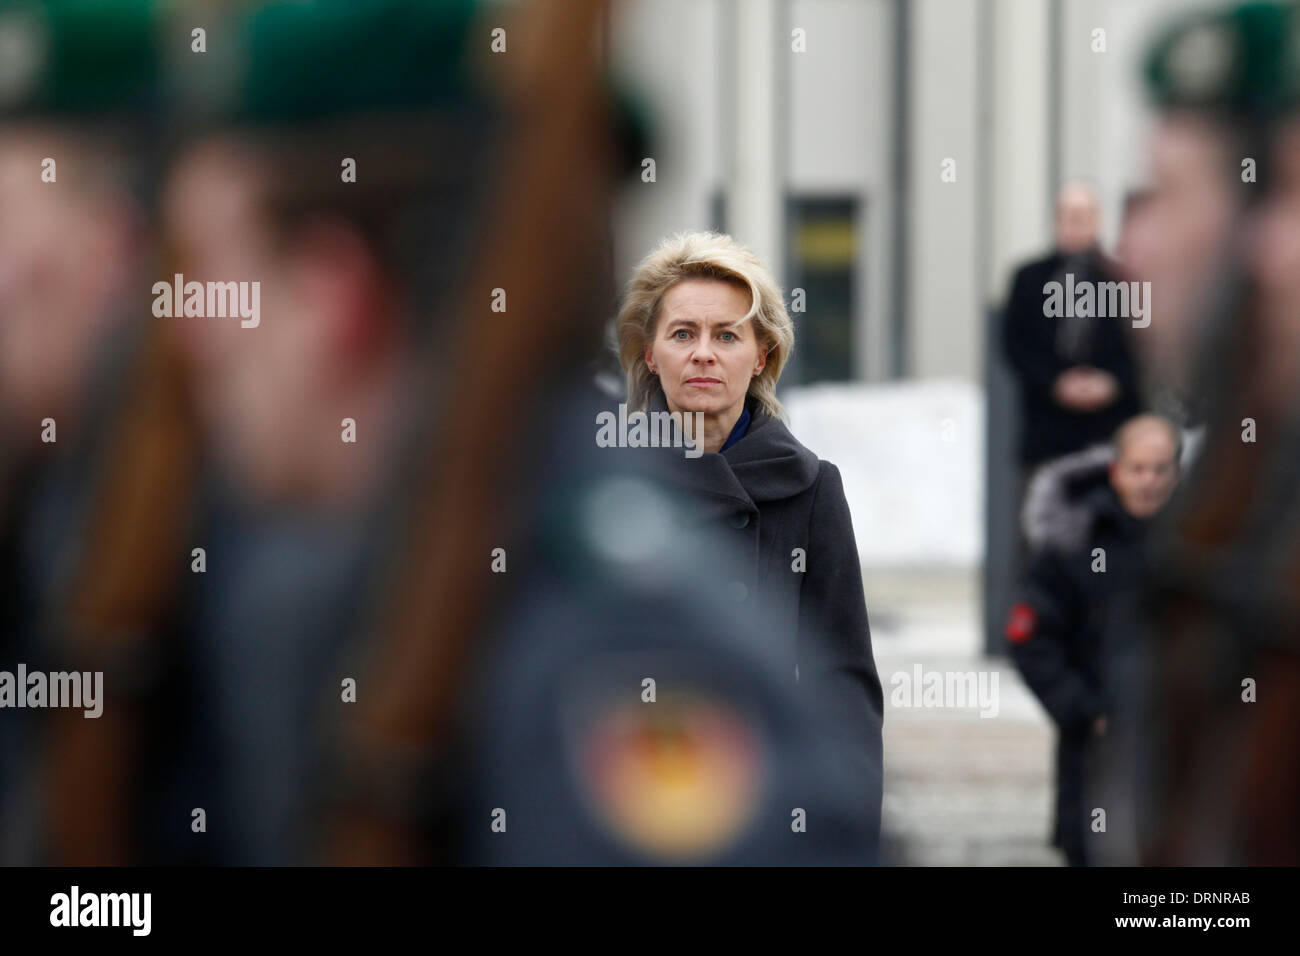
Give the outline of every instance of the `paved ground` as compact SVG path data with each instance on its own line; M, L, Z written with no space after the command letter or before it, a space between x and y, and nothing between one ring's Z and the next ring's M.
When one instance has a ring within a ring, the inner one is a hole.
M885 782L883 824L885 862L908 865L1059 865L1059 854L1046 845L1052 795L1049 779L1055 732L1008 660L985 658L981 652L979 570L867 568L864 574L875 654L885 693ZM912 699L908 691L918 663L923 674L983 673L988 689L997 674L997 716L981 718L978 708L936 707L901 706L890 697Z

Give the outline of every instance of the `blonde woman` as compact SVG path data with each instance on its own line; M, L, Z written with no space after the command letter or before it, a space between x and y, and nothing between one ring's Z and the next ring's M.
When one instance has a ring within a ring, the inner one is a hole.
M789 431L775 388L794 345L794 329L773 276L754 254L724 234L693 232L666 238L638 265L626 289L618 321L620 361L627 378L629 411L672 412L703 422L703 454L676 468L699 507L702 522L719 522L743 553L750 579L725 583L740 601L763 597L778 616L773 625L790 636L792 680L833 707L842 730L850 740L856 778L862 782L866 825L878 834L881 778L882 690L873 659L857 547L838 468L809 451Z

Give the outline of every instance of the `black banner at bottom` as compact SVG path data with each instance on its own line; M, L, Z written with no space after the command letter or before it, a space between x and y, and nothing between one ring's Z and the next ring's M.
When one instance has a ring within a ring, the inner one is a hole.
M7 940L65 937L83 945L144 941L230 943L254 941L333 944L460 929L497 936L513 927L530 933L546 926L577 938L609 939L605 932L625 921L630 932L675 926L716 927L725 933L768 932L785 923L794 932L832 930L834 922L848 920L850 933L874 934L893 926L904 939L915 933L918 946L947 941L997 943L1041 928L1058 940L1101 935L1185 941L1194 935L1227 943L1257 929L1280 931L1294 918L1293 871L1280 869L793 869L756 871L533 869L85 869L0 869L0 917Z

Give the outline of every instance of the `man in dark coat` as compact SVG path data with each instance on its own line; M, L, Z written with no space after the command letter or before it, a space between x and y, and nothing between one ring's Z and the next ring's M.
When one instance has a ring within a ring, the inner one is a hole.
M1019 382L1022 404L1022 426L1019 455L1024 470L1107 439L1120 424L1139 412L1138 377L1124 330L1125 318L1066 314L1055 318L1044 314L1048 283L1058 282L1067 288L1083 288L1082 284L1113 281L1119 277L1097 247L1098 216L1096 196L1088 186L1075 183L1063 188L1057 201L1055 249L1046 257L1027 263L1015 273L1005 312L1003 336L1004 350Z
M1150 520L1166 503L1178 477L1179 431L1165 419L1144 414L1123 425L1116 435L1111 456L1087 451L1050 466L1035 482L1027 501L1025 521L1029 539L1040 546L1022 583L1005 632L1022 675L1058 727L1056 816L1053 844L1062 848L1070 865L1086 865L1091 857L1084 844L1094 813L1086 798L1094 786L1088 771L1095 754L1094 742L1110 733L1117 709L1122 708L1126 725L1135 703L1133 670L1141 642L1135 603L1147 570L1145 539Z

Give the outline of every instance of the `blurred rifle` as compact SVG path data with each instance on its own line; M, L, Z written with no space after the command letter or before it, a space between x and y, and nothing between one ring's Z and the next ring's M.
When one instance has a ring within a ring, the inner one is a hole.
M61 627L63 664L78 670L104 671L102 717L88 721L76 710L53 712L46 764L47 851L54 863L82 865L124 864L132 861L127 824L132 812L133 774L140 740L143 701L160 675L158 633L175 595L194 480L197 436L179 354L164 323L152 324L132 374L122 412L106 445L113 451L103 459L82 558L67 594L68 610Z
M512 56L523 62L507 90L506 118L510 134L487 222L487 237L465 285L451 376L438 390L446 398L430 444L424 488L411 523L410 542L395 564L395 599L380 614L364 647L369 662L359 684L368 690L353 709L336 757L341 762L342 794L327 817L326 860L354 864L423 863L417 818L454 734L464 674L474 657L488 607L487 558L500 537L502 514L515 499L526 436L510 431L558 373L575 362L575 343L598 343L608 300L608 225L616 156L606 92L596 51L607 6L604 0L559 0L526 8L531 23L511 30ZM508 290L508 311L484 315L491 289Z

